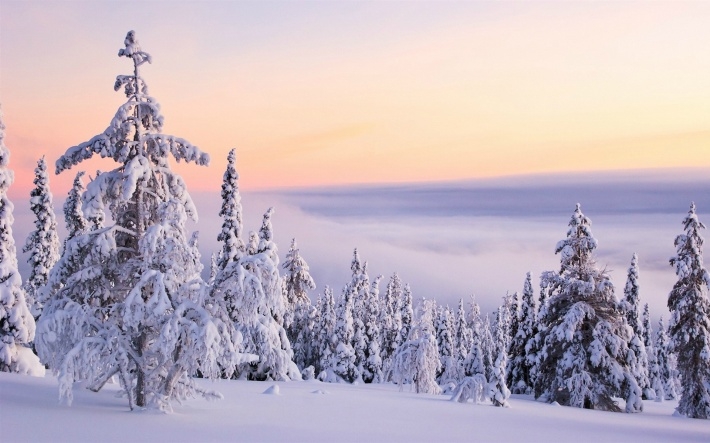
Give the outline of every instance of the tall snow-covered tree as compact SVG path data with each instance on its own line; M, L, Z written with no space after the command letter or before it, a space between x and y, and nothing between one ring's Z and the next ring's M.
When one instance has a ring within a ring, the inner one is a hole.
M582 212L578 204L569 223L568 237L557 244L556 251L561 257L560 271L543 272L542 279L550 290L550 297L542 312L543 322L547 328L542 332L544 345L540 358L539 372L535 384L535 396L540 397L545 394L548 402L556 401L563 405L613 411L621 411L613 397L627 398L626 412L637 412L642 408L641 393L627 361L628 355L629 329L619 303L614 294L614 288L607 274L596 266L594 255L597 243L591 232L591 222Z
M458 362L460 367L463 367L463 363L469 353L473 343L473 334L466 321L466 314L464 306L463 299L460 299L456 315L454 327L455 329L455 357Z
M214 303L224 303L231 319L243 338L244 349L247 353L258 356L257 361L243 361L236 369L234 376L257 380L301 380L301 374L293 360L293 351L283 324L284 307L283 286L278 268L279 262L276 245L273 241L273 228L271 220L274 208L269 208L263 216L257 249L253 254L246 254L228 263L225 268L220 270L211 289L211 297Z
M70 149L56 161L56 172L60 173L97 154L114 160L119 166L114 170L97 174L83 195L83 210L94 229L69 241L60 260L52 271L46 290L48 296L39 324L35 344L40 356L58 376L61 398L71 403L73 382L84 381L94 391L116 375L131 407L155 406L169 409L170 401L196 394L216 396L196 386L190 375L197 372L206 377L218 377L220 366L233 366L238 357L223 323L204 308L204 288L195 237L190 238L184 229L187 218L196 219L196 211L183 180L169 168L169 154L177 160L207 165L210 157L184 139L161 133L163 119L157 101L148 95L147 85L139 73L139 67L152 59L140 46L132 30L127 35L119 55L131 59L134 69L132 75L118 75L114 88L123 89L128 99L119 109L106 131ZM103 227L106 209L111 212L112 225Z
M59 258L59 252L60 245L58 236L56 219L53 207L53 199L49 184L45 160L43 156L39 161L35 170L34 187L30 193L30 208L35 216L35 230L30 233L22 252L29 253L28 262L30 266L30 276L26 281L24 287L27 297L27 302L35 318L39 317L44 303L40 298L39 290L47 283L50 271Z
M381 350L380 347L380 338L381 332L379 320L380 314L380 301L379 286L382 276L380 275L375 278L370 285L369 296L366 300L364 308L364 335L367 346L365 350L365 358L362 365L362 375L363 381L367 383L383 381Z
M382 307L380 313L381 337L382 339L381 352L383 363L383 375L386 381L388 380L391 372L393 355L400 343L399 332L402 326L402 314L400 310L400 302L403 296L402 283L396 271L391 277L388 283L382 302Z
M66 243L75 237L86 233L89 228L89 224L83 213L82 206L82 196L85 189L82 179L85 171L79 171L76 175L71 188L63 206L65 223L67 230L67 237L65 238L62 253L66 247Z
M352 343L354 334L353 319L353 300L356 294L353 286L347 285L344 289L337 306L336 311L336 323L334 328L335 344L334 354L332 360L332 371L339 379L349 383L356 381L361 375L356 365L356 358Z
M331 288L326 286L322 297L321 308L317 330L318 338L318 365L315 370L320 380L327 380L334 379L335 375L333 369L332 361L335 355L337 344L335 340L336 314L334 296Z
M460 376L458 361L455 357L455 338L454 333L453 316L448 306L444 307L443 306L436 309L435 326L439 356L441 367L437 374L437 382L441 385L451 384L456 385L461 377Z
M25 358L33 353L27 348L35 335L35 321L30 311L23 288L18 268L15 242L12 234L13 214L13 205L8 198L7 193L8 189L14 180L14 172L8 168L10 153L4 143L5 127L0 109L0 371L7 372L26 372Z
M653 387L656 391L656 399L673 400L677 398L676 384L674 378L674 371L669 354L671 345L662 316L659 322L659 328L656 334L656 338L654 347L655 353L655 362L657 369L657 379L658 383L654 383Z
M692 203L688 214L683 221L684 233L675 238L676 254L669 261L674 268L678 279L669 295L668 306L671 312L670 333L672 348L677 356L677 365L682 381L682 390L677 410L679 414L693 418L710 418L710 305L708 298L708 292L710 285L710 276L703 262L703 248L704 240L700 231L706 227L697 218L695 203Z
M218 260L219 269L223 269L232 261L239 260L246 251L245 245L241 237L243 228L242 219L242 212L241 197L239 193L238 182L239 176L235 168L236 158L236 149L231 149L228 155L228 164L223 176L223 181L221 189L222 205L218 216L222 217L222 228L218 235L217 239L222 245Z
M395 355L392 380L402 388L404 384L411 383L417 393L439 394L441 390L436 381L436 375L440 368L440 363L434 325L435 305L433 300L423 300L418 307L418 314L409 334L408 339L400 345Z
M286 296L284 321L290 339L294 341L299 334L302 326L302 316L310 311L307 307L312 304L308 295L308 290L314 290L316 287L315 283L309 272L309 267L305 260L301 257L295 238L294 238L282 266L284 270L283 280L284 284L284 291Z
M626 313L627 322L634 332L628 343L630 350L634 354L630 362L632 371L637 382L642 390L644 399L651 399L655 398L655 394L651 389L649 378L648 355L645 341L644 339L645 333L639 310L640 305L639 296L639 275L638 256L634 252L627 274L627 279L624 291L624 297L622 301L622 306Z
M651 324L651 319L649 307L648 303L645 303L643 312L642 317L642 326L641 330L642 334L643 342L645 346L649 351L649 353L653 346L653 330Z
M489 380L488 391L488 395L494 406L503 407L510 407L508 400L511 393L506 383L507 359L507 350L506 343L508 339L506 328L497 327L495 340L497 352L492 370L492 376Z
M405 284L403 289L401 301L399 307L400 312L401 326L399 331L398 342L400 344L404 343L408 338L412 327L414 315L412 297L412 293L409 284Z
M528 356L528 345L531 341L537 332L537 328L536 307L530 271L526 277L521 303L520 316L516 333L512 340L509 353L509 364L507 384L511 389L513 393L520 394L528 394L532 392L533 383L532 376L532 363Z

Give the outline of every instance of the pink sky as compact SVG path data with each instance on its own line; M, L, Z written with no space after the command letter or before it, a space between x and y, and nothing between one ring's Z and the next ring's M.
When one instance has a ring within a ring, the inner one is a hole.
M111 90L116 75L130 72L129 62L116 56L127 30L134 29L144 49L154 56L154 63L142 72L166 117L165 132L184 137L212 155L213 166L180 168L193 190L218 189L228 150L237 146L241 184L245 189L378 182L432 181L551 172L679 167L710 167L710 3L616 2L547 3L473 2L65 2L0 0L0 94L16 178L13 193L27 194L35 161L43 154L52 164L66 149L104 130L124 96ZM52 178L56 193L65 193L74 173ZM110 162L92 162L83 169L110 168Z

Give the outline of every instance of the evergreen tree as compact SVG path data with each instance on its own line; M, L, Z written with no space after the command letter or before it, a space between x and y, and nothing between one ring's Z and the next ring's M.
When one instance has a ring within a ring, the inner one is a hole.
M223 244L219 255L218 264L219 269L224 269L231 261L239 260L245 252L246 248L241 237L242 229L242 213L241 198L239 193L238 184L239 176L235 168L236 156L236 149L231 149L228 155L228 162L227 167L223 176L223 181L221 189L222 205L219 214L223 221L221 230L216 239Z
M394 353L400 344L399 332L402 327L402 313L399 306L403 296L402 283L396 271L389 280L382 302L382 308L380 312L380 319L382 343L381 349L383 364L383 375L385 381L389 381L390 377Z
M448 384L456 385L461 377L459 372L458 361L455 357L453 316L448 306L436 309L435 327L439 356L441 367L437 374L437 381L440 385L444 386Z
M331 287L325 286L324 291L319 319L319 323L317 329L319 350L318 354L319 360L317 370L318 378L324 381L332 381L335 375L332 369L333 366L332 361L335 355L336 348L337 344L335 340L335 328L337 320L336 317L334 296Z
M89 225L84 215L82 208L82 196L85 189L82 179L85 171L79 171L75 177L72 187L65 202L63 207L65 222L67 229L67 236L63 244L62 253L66 247L66 243L77 236L85 234L89 229Z
M631 264L628 270L622 305L626 313L627 322L634 332L628 343L629 349L634 355L630 358L629 363L634 376L643 393L644 399L654 399L655 395L651 388L649 379L648 356L646 345L644 338L645 334L644 327L639 312L639 276L638 257L636 253L633 253Z
M473 344L473 335L472 331L468 326L466 319L466 313L464 307L463 299L460 299L454 326L455 328L455 359L457 360L459 367L463 367L463 363L468 355Z
M705 226L698 219L694 202L684 220L684 233L675 238L676 255L670 259L670 263L675 269L678 280L669 294L668 305L671 312L670 332L672 347L677 356L677 363L682 382L682 390L676 413L692 418L710 418L710 303L707 298L710 285L710 275L703 264L703 246L704 240L700 232Z
M489 315L486 315L485 319L482 324L481 331L481 349L483 358L483 362L485 370L485 375L487 380L492 380L494 376L494 369L495 359L498 353L497 343L495 341L494 327L491 323Z
M519 319L517 331L511 343L509 355L509 370L507 383L515 394L528 394L532 393L533 382L532 377L532 363L528 358L528 345L533 339L537 331L536 307L530 272L528 272L525 280Z
M352 344L354 334L352 309L355 288L349 285L344 288L336 310L336 323L334 329L335 345L334 354L332 360L332 371L339 379L349 383L356 381L360 377L360 373L355 363L356 359L355 353Z
M434 325L434 315L435 305L432 300L423 300L418 307L418 314L407 339L398 349L395 356L393 372L393 380L402 388L404 384L411 383L417 393L439 394L441 390L436 381L436 375L440 368L440 363Z
M7 192L14 179L13 171L8 168L10 153L4 143L5 129L2 113L0 110L0 371L7 372L23 372L23 359L32 352L27 348L35 335L35 322L26 299L17 265L16 247L12 233L13 215L13 205L7 197Z
M290 339L293 340L299 335L302 322L298 317L297 312L304 314L309 313L311 310L306 307L312 305L308 296L308 290L314 290L316 287L315 283L309 272L309 267L305 260L300 256L300 252L297 246L296 239L294 238L282 266L284 273L283 279L285 287L286 300L285 324Z
M642 318L642 326L641 330L644 344L648 351L653 348L653 329L652 331L650 312L648 303L645 303Z
M607 274L596 267L593 253L598 243L591 234L591 221L584 216L578 204L570 221L567 238L557 244L556 251L561 257L561 267L559 272L545 272L542 277L546 287L550 288L550 297L541 314L546 328L543 332L543 349L540 355L539 373L535 383L535 397L546 395L547 401L571 406L614 411L620 410L613 397L623 396L627 399L626 412L637 412L643 407L640 401L641 393L629 366L628 355L629 330L622 311L614 294L614 288Z
M24 286L28 304L34 317L39 317L44 303L40 298L39 290L47 283L50 271L59 258L59 242L56 219L53 208L53 200L49 185L46 163L43 156L39 161L35 170L34 187L30 194L30 208L35 216L35 230L30 233L22 252L29 253L28 262L31 268L30 276Z
M506 346L507 337L505 328L498 327L496 330L496 337L495 339L497 351L497 355L493 366L492 373L488 387L488 395L494 406L505 407L510 407L507 400L510 396L510 391L506 384L507 353Z
M367 346L365 352L365 359L363 363L362 376L365 383L383 382L381 350L380 349L380 335L381 335L379 319L380 315L380 303L379 286L382 276L378 276L371 284L369 293L369 297L366 301L364 308L364 325L365 339Z
M224 303L230 319L243 338L245 351L258 357L257 360L244 360L236 367L235 377L245 376L249 379L258 380L298 380L302 377L293 359L293 351L283 325L284 307L283 284L278 269L279 261L276 245L273 241L273 228L271 222L273 208L269 208L263 216L259 237L258 248L253 254L247 254L228 263L225 268L219 271L212 289L212 299L217 303Z
M659 321L659 328L656 335L656 342L654 347L655 353L655 361L657 368L658 383L653 385L656 390L656 400L664 399L669 400L673 400L677 398L673 369L670 357L670 341L668 337L667 331L662 318Z
M149 96L146 84L139 74L139 66L152 60L138 45L135 34L130 31L119 54L133 60L134 74L117 76L115 90L123 88L128 100L120 107L108 128L88 141L71 148L56 162L56 172L60 173L97 154L113 159L119 166L111 172L98 173L84 194L83 209L94 229L68 241L62 257L50 274L47 302L40 320L35 344L40 356L59 377L60 397L71 403L73 382L83 380L93 390L98 390L116 374L131 408L153 405L169 409L170 401L198 393L210 397L216 396L196 386L190 375L197 372L207 377L218 377L220 367L232 366L238 357L223 323L204 307L205 286L200 276L201 267L195 236L189 238L184 227L188 216L196 221L196 212L182 179L169 168L168 154L177 160L207 165L210 157L183 139L161 133L163 119L156 100ZM110 209L115 224L102 228L106 208Z
M405 284L402 294L401 302L399 308L401 323L397 342L401 344L407 340L412 327L413 317L414 316L411 290L409 284Z

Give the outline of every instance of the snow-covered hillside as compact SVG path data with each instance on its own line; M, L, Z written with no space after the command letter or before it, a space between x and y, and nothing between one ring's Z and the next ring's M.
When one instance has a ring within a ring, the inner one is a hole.
M154 410L129 412L125 399L117 398L118 385L109 385L98 394L76 386L73 407L58 405L57 381L52 377L40 378L0 373L0 440L5 443L26 442L229 442L249 441L331 442L414 441L447 442L455 441L598 442L707 442L710 438L710 422L672 416L676 401L658 403L644 400L644 414L623 414L557 406L534 401L531 397L514 395L509 400L511 408L498 408L487 405L462 404L449 401L449 396L401 392L393 384L352 385L323 383L315 381L277 383L279 394L264 394L275 383L225 380L203 384L221 392L225 398L216 402L197 399L174 405L174 414L163 414Z

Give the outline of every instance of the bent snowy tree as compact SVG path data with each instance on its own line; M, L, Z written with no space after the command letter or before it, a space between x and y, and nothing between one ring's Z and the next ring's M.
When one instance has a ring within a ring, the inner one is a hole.
M197 214L182 178L169 169L169 153L175 160L207 165L210 157L185 140L161 133L163 119L157 101L148 95L147 85L139 73L139 66L151 60L151 56L140 48L132 30L118 54L133 60L133 75L118 75L114 90L123 89L128 99L120 108L104 132L68 150L56 163L56 173L60 173L95 155L112 159L120 165L112 171L97 174L88 185L83 197L83 210L90 226L87 232L78 231L66 244L61 259L52 271L46 290L46 306L38 326L37 349L42 359L59 377L60 397L70 403L72 382L84 380L92 390L98 390L115 375L127 395L129 406L169 408L170 401L199 393L208 396L219 395L199 390L188 376L197 371L207 377L219 375L218 368L233 367L237 355L230 340L229 327L204 308L205 285L200 276L201 267L195 234L188 236L185 227L187 216L196 221Z

